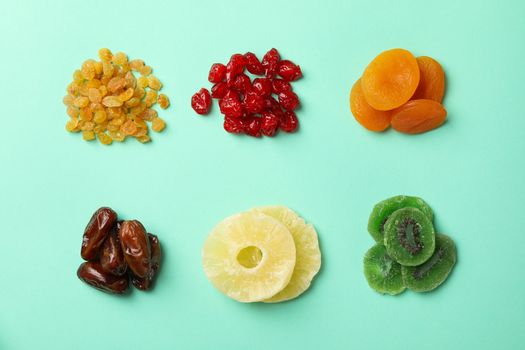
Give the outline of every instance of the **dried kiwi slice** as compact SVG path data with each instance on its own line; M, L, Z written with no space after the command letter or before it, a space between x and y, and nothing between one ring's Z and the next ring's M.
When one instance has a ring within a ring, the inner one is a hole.
M432 222L433 218L433 211L424 200L419 197L400 195L383 200L375 205L369 219L368 226L368 230L372 237L379 243L384 243L384 226L388 217L395 211L407 207L415 208L421 210Z
M414 208L404 208L393 212L385 223L384 232L386 249L389 255L401 265L414 266L420 265L430 258L434 251L435 247L435 233L433 225L429 218L421 210Z
M421 265L412 267L404 266L402 268L402 273L404 284L410 289L417 292L426 292L434 289L444 282L450 273L456 262L457 257L455 244L450 237L442 234L436 234L436 245L434 253L426 262Z
M387 253L385 246L381 244L377 244L369 249L365 255L364 260L364 273L370 287L379 293L386 294L395 295L403 292L406 288L403 281L401 271L401 265L392 259Z

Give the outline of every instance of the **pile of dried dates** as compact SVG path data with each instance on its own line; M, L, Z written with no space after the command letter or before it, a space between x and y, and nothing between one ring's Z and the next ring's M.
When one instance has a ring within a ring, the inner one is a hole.
M114 294L123 294L129 289L129 280L137 288L141 290L150 290L160 267L162 253L158 237L147 232L143 225L138 220L122 221L118 220L117 213L108 207L102 207L93 214L84 232L81 250L81 257L88 262L81 263L76 274L79 278L91 286L102 291Z

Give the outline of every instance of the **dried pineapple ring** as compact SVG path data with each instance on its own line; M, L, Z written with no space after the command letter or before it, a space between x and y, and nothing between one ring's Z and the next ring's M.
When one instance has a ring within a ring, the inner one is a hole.
M293 272L296 260L296 251L294 241L290 232L282 223L272 217L259 212L250 211L233 215L220 222L210 233L204 245L202 252L202 260L205 273L213 285L222 292L233 299L242 302L253 302L265 300L280 292L289 282Z
M266 206L252 209L256 211L261 212L274 218L284 224L290 232L294 240L296 251L296 262L292 276L288 285L281 291L270 298L262 301L269 303L280 302L293 299L299 296L309 288L312 280L319 271L321 266L321 255L316 231L313 225L305 223L304 219L300 217L292 210L284 206Z

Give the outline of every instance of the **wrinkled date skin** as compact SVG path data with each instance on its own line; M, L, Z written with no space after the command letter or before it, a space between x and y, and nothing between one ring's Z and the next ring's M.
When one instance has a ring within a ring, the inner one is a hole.
M119 232L119 238L123 253L128 266L133 273L138 277L143 278L147 276L149 271L151 254L150 247L150 243L144 226L138 220L132 220L130 221L124 221L121 225Z
M138 277L131 273L131 281L134 286L138 289L143 290L149 290L152 286L161 264L162 254L160 242L157 236L150 233L148 235L151 251L151 262L149 271L147 277L143 278Z
M118 236L118 233L120 229L121 222L117 222L112 228L110 234L104 242L101 249L100 256L100 262L103 269L108 272L112 274L117 276L121 276L126 273L127 268L127 264L125 259Z
M77 271L77 277L89 285L99 290L113 294L122 294L127 291L129 284L128 276L115 276L105 271L104 270L99 262L95 262L94 261L82 263Z
M81 255L83 259L88 261L95 260L98 256L100 248L111 229L115 224L117 220L117 214L111 209L107 207L102 207L95 212L91 218L84 232L81 250Z

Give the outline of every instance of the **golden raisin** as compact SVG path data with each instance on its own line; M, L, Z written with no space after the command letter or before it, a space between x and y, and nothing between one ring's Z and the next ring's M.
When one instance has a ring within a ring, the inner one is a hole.
M122 131L118 130L119 131L110 131L109 134L113 140L113 141L122 142L125 140L126 136Z
M63 101L63 103L67 106L71 106L73 104L74 98L72 95L68 94L69 95L64 96Z
M88 97L90 101L95 102L100 102L102 98L102 96L98 88L90 88L88 92Z
M140 88L146 88L149 84L149 79L146 77L142 76L137 79L137 86Z
M84 78L80 70L75 70L75 71L73 75L73 82L80 83L82 83L84 80Z
M83 139L87 141L90 141L95 139L95 133L92 131L83 131L82 134Z
M126 54L122 52L117 52L113 57L113 62L118 65L122 65L128 62L128 59Z
M137 87L134 92L134 97L137 97L138 99L142 99L145 95L146 92L144 88Z
M165 128L165 124L164 120L159 117L156 118L152 120L152 130L156 132L160 132Z
M74 106L79 108L86 107L89 103L89 99L85 97L82 96L80 97L75 98L74 103L73 101Z
M79 110L76 108L72 106L68 106L67 110L67 114L71 117L73 118L78 117L79 113Z
M93 119L95 123L100 124L104 123L107 119L107 114L104 110L100 110L96 112L95 111L94 117Z
M121 127L120 129L124 134L129 135L134 135L138 130L137 126L135 124L132 120L128 119Z
M157 99L157 102L162 109L165 109L169 107L170 103L169 99L167 95L160 93Z
M148 81L148 86L152 89L157 91L161 89L162 85L158 78L152 75L151 75L147 77Z
M140 102L140 99L139 99L135 97L130 98L132 99L127 100L125 104L127 108L128 107L133 107L137 106Z
M152 121L153 119L157 118L158 114L156 110L148 108L149 109L145 109L140 115L140 117L144 120L148 121Z
M113 58L113 56L111 52L108 48L101 48L98 52L99 58L104 62L110 62Z
M92 61L88 60L89 61L85 61L82 65L81 70L82 77L87 80L90 80L94 78L95 76L95 69L94 65Z
M147 143L151 141L151 139L148 135L144 135L142 136L136 137L137 140L142 143Z
M126 84L126 80L120 77L114 77L108 82L107 87L110 92L115 92L123 88Z
M147 107L151 107L152 105L156 103L157 97L157 92L154 90L148 90L146 94L145 101Z
M134 89L131 87L130 87L119 95L118 97L122 102L126 102L127 101L132 97L134 93Z
M134 59L129 62L129 64L132 70L137 71L144 66L144 61L140 59Z
M78 129L77 129L79 122L77 118L71 118L66 124L66 130L70 132L77 132L80 130Z
M147 76L151 74L152 72L152 68L150 66L146 65L139 69L139 73L144 76Z
M116 96L107 96L102 100L102 104L107 107L117 107L122 106L123 102Z
M105 145L110 145L112 142L112 138L110 136L105 133L98 133L97 136L100 142Z

